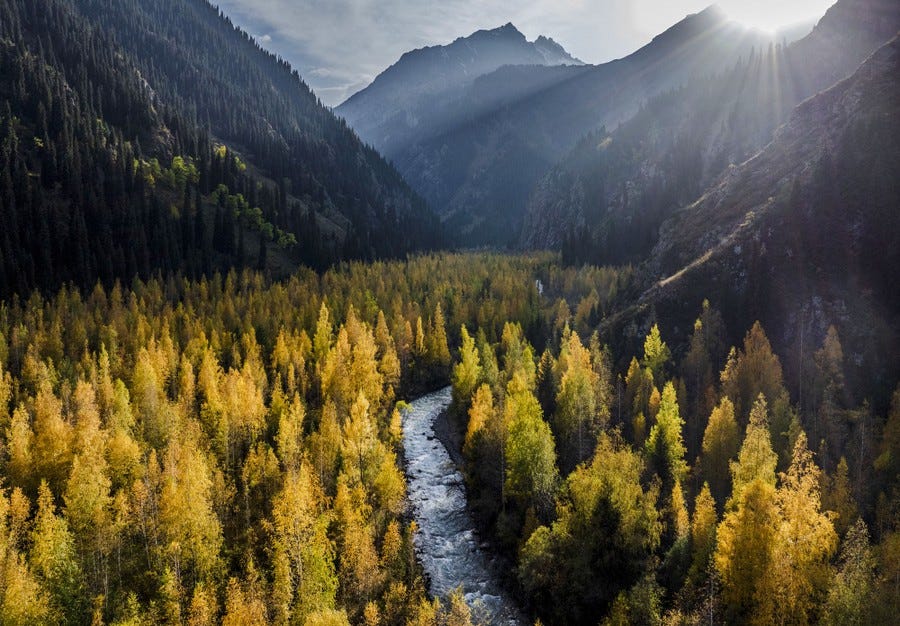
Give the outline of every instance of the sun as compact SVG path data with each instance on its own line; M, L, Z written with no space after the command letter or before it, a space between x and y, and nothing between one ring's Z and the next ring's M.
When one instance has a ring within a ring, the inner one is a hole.
M773 33L783 27L806 21L814 20L822 16L835 0L721 0L720 5L730 18L751 27Z

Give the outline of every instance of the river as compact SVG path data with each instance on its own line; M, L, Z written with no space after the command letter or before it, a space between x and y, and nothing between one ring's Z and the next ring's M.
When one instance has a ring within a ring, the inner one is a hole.
M444 446L435 435L434 420L450 405L451 393L449 387L414 400L404 414L403 425L409 499L418 528L414 541L417 554L430 581L430 592L440 598L460 586L475 618L484 623L514 625L526 623L516 605L503 589L494 559L480 546L473 522L466 505L466 493L463 479Z

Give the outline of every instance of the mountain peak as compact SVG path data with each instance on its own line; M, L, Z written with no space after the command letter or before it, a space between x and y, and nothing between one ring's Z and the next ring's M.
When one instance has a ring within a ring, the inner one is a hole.
M688 15L657 37L662 37L671 32L681 32L683 31L696 32L705 30L722 25L731 21L726 12L718 4L713 4L699 12Z
M631 59L643 58L649 55L664 55L670 53L672 49L693 42L698 36L725 28L731 28L738 29L734 32L750 32L750 29L741 26L732 21L725 12L718 5L714 4L699 12L688 15L658 35L648 44L630 56Z
M424 47L404 53L399 60L377 76L373 83L348 99L336 109L367 141L372 138L360 123L359 116L370 116L374 110L379 124L384 121L379 116L384 102L400 103L404 108L423 94L441 93L464 88L480 76L493 72L502 66L538 66L583 65L581 61L572 56L558 43L542 35L532 42L510 21L492 29L481 29L465 37L459 37L449 44ZM374 105L372 101L383 103Z
M695 14L688 15L687 19L694 17L707 20L723 22L730 20L725 10L721 8L718 4L713 4Z
M560 44L551 38L541 35L533 42L533 46L544 56L545 60L548 65L558 65L562 64L571 65L584 65L584 62L573 56Z
M518 41L526 41L525 35L511 22L505 24L493 29L485 29L479 30L466 37L460 37L456 41L467 41L488 37L497 38L495 37Z

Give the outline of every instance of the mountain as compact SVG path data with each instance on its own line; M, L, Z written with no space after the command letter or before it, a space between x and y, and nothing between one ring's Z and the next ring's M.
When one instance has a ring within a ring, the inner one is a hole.
M729 164L743 162L769 141L774 128L784 121L796 103L851 72L864 58L900 28L900 7L886 3L841 1L830 10L810 35L786 48L775 46L715 78L692 80L687 86L651 100L639 114L608 136L603 133L589 135L541 180L531 197L521 239L525 247L561 247L582 260L606 263L641 260L656 240L659 225L670 211L691 201Z
M450 231L461 233L464 244L515 244L532 186L585 134L606 125L611 126L634 116L643 100L680 85L692 77L712 74L733 66L741 58L772 43L771 37L729 21L723 12L713 6L676 24L629 57L598 66L503 68L477 79L476 83L453 100L449 113L442 110L437 120L419 124L414 135L395 142L374 143L445 220Z
M131 0L0 0L0 143L0 231L0 290L4 294L51 288L70 281L82 286L177 270L191 275L250 265L285 272L301 262L321 266L341 257L397 256L438 243L439 227L434 216L394 169L321 104L290 66L262 49L205 0L162 0L153 4ZM407 237L394 236L402 222Z
M854 346L848 356L854 388L866 390L861 397L885 397L900 373L896 356L900 343L900 270L900 123L900 40L895 38L872 55L852 76L800 104L764 150L743 164L729 169L693 203L677 212L662 226L660 238L646 266L646 289L634 305L605 322L613 335L635 333L634 321L648 315L666 321L668 334L676 340L690 332L693 318L705 298L717 303L732 328L746 327L757 319L763 323L794 383L803 375L804 345L819 345L829 325L836 326L845 345Z
M346 120L363 139L389 155L419 137L423 129L431 129L440 124L443 117L452 115L457 99L479 77L505 66L579 66L584 64L551 39L541 35L531 43L511 22L496 29L478 31L467 37L462 37L447 45L431 46L405 53L398 61L376 77L372 83L336 108L335 112Z
M651 99L635 117L611 132L591 133L542 178L529 199L520 245L527 248L562 248L571 261L603 263L640 262L657 241L659 226L674 210L692 201L727 168L748 159L769 142L775 129L787 119L796 104L851 73L872 52L900 30L900 5L882 0L842 0L832 7L808 36L786 47L776 46L757 52L731 69L712 77L692 79L683 87Z

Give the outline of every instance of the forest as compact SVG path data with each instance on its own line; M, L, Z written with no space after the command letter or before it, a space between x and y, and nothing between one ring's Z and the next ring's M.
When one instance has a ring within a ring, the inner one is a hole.
M628 271L561 269L550 255L527 257L439 255L402 262L346 264L320 275L306 269L282 282L248 271L194 281L178 277L86 291L65 287L52 297L13 298L0 306L0 477L0 623L134 623L465 624L469 610L459 597L430 601L410 543L414 527L404 509L405 484L398 457L402 398L447 383L459 331L465 324L481 328L485 341L498 341L508 319L540 337L549 313L535 286L585 304L576 318L586 323L591 310L613 297L628 278Z
M556 319L557 334L539 356L515 323L505 326L499 346L474 339L465 331L453 373L453 415L461 432L470 497L483 527L516 565L516 582L537 615L553 624L602 624L807 623L846 624L890 623L898 607L897 465L900 386L895 390L887 420L874 416L866 403L852 407L844 380L844 351L833 326L814 355L814 382L802 414L785 387L780 361L758 322L746 333L742 346L727 348L722 317L707 301L697 319L686 351L677 360L654 324L647 333L642 352L632 357L625 372L615 372L613 357L594 332L587 341L569 326L564 305Z
M361 144L352 131L323 108L290 66L262 49L209 4L173 0L159 3L38 0L1 0L0 5L0 245L0 296L40 289L52 291L67 282L89 290L99 278L104 283L178 271L193 277L242 268L260 269L284 276L301 264L322 269L339 260L399 256L411 251L432 248L441 241L437 220L379 154ZM388 237L403 219L406 238ZM260 112L279 122L277 134Z
M544 623L705 623L709 616L732 623L868 623L898 610L900 392L895 392L889 415L873 415L866 404L848 406L840 338L832 328L814 358L816 372L801 414L785 387L781 366L759 324L750 329L739 347L727 348L725 325L712 304L701 310L686 351L670 348L654 324L636 356L618 360L591 330L603 312L627 291L630 269L564 268L554 255L440 254L393 262L344 264L319 275L307 269L277 282L251 271L199 279L167 278L84 291L65 287L52 297L11 298L0 309L0 475L0 619L1 623L468 624L476 621L461 595L431 600L412 546L415 523L406 511L401 441L404 400L452 381L451 423L461 430L470 504L486 536L515 564L509 582Z

